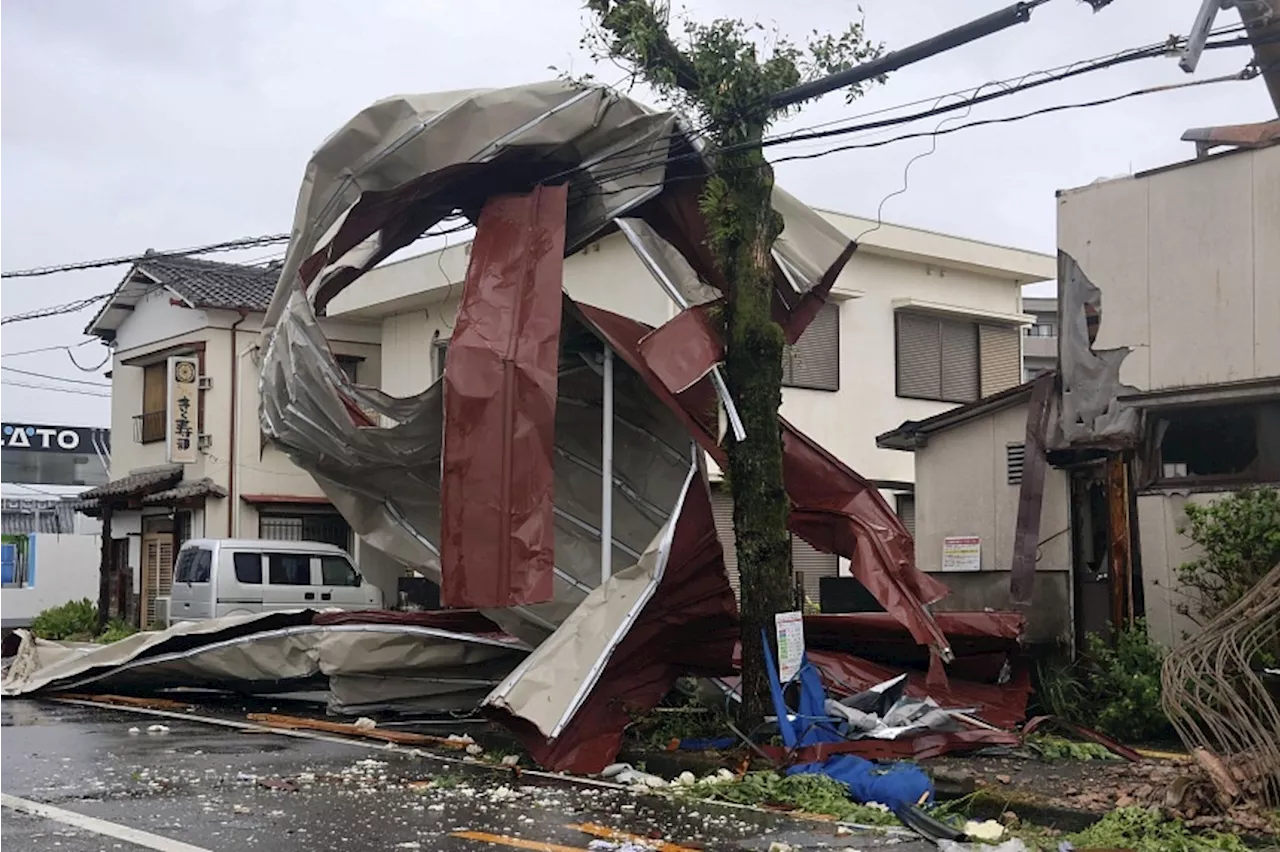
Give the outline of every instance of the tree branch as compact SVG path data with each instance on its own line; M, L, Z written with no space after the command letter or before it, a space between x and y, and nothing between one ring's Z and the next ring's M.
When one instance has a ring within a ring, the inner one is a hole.
M678 88L689 94L700 91L701 82L693 61L672 41L667 30L668 11L653 0L589 0L587 7L598 16L601 27L613 35L609 52L630 62L645 76L655 81Z

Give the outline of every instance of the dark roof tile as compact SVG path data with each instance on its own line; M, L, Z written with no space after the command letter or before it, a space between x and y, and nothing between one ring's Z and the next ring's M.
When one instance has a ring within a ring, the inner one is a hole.
M265 311L271 302L279 275L279 266L250 266L180 257L158 257L141 260L137 265L138 269L179 293L195 307L219 309Z

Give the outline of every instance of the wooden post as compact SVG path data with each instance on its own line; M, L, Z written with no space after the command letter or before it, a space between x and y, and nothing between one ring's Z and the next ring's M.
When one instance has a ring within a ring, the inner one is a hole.
M1130 611L1127 601L1130 595L1132 566L1130 556L1129 499L1127 477L1127 467L1122 453L1117 452L1108 456L1106 466L1107 483L1106 488L1109 522L1109 544L1111 619L1113 631L1119 632L1126 623L1125 614Z
M112 505L104 500L101 504L102 508L102 517L100 569L97 622L99 633L104 630L109 619L110 601L110 583L113 559L113 550L111 530L112 512Z

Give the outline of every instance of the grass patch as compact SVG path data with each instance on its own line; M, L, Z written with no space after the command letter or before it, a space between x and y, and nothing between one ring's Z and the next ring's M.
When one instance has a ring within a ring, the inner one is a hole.
M103 633L93 639L94 642L101 644L109 644L121 640L138 632L137 628L119 619L111 619Z

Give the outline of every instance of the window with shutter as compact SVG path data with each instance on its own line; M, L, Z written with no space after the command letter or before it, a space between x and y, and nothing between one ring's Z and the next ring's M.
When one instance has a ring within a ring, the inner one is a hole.
M138 425L136 429L136 437L139 443L151 443L165 440L166 434L166 419L168 367L166 362L160 362L143 367L143 388L142 411L135 421Z
M839 575L839 560L836 555L821 552L800 537L792 535L790 539L793 575L802 581L806 600L816 605L820 604L820 582L823 577L835 577Z
M733 518L733 506L732 499L726 489L718 488L712 493L712 506L717 534L722 546L728 579L736 597L740 586L740 580L737 568Z
M903 525L914 540L916 534L915 515L915 500L914 495L908 494L900 494L895 497L896 503L896 512Z
M946 401L957 402L969 402L979 398L978 346L977 328L974 323L959 321L941 320L942 391L941 398Z
M435 380L442 378L446 367L449 339L438 340L434 343L432 348L435 373L434 374Z
M839 390L840 379L839 362L840 358L839 307L838 303L830 302L822 307L794 345L785 347L783 359L783 386L833 391Z
M1017 327L1011 326L982 325L979 329L981 364L981 392L984 397L1012 388L1021 383L1021 368L1020 335Z
M940 328L937 319L900 312L897 316L897 396L931 399L941 399L941 383Z
M980 386L978 354L979 348L977 323L967 321L901 312L896 315L897 361L897 396L952 402L968 402L978 399Z

